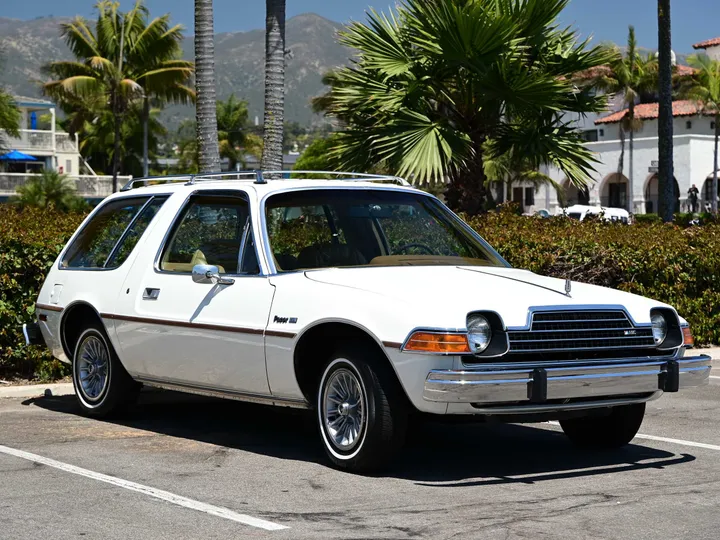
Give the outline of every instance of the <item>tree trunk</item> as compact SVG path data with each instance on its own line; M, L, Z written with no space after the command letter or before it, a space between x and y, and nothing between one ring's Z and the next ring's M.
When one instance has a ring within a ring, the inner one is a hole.
M446 202L451 209L457 212L462 212L472 215L483 213L488 209L488 198L491 194L487 187L487 178L484 171L484 162L482 150L485 137L478 134L473 137L474 159L458 167L452 166L449 172L450 183L445 194ZM512 201L512 179L508 179L507 186L507 202Z
M265 99L263 137L263 148L261 166L263 170L281 170L283 166L283 145L285 54L285 0L266 0L265 81Z
M119 98L116 91L112 96L112 109L114 121L114 145L112 171L112 192L114 193L118 191L118 177L120 165L121 141L121 127L122 117L118 102Z
M199 169L201 173L220 171L220 163L216 111L216 95L214 65L214 50L213 7L212 0L195 0L195 35L194 39L195 53L196 117L196 127L199 155Z
M659 49L659 118L658 122L659 154L659 214L664 222L671 222L673 218L674 204L673 134L672 93L671 40L671 25L670 0L658 0L658 27Z
M714 165L712 185L712 210L714 214L718 214L718 162L719 158L718 154L719 150L720 128L720 114L716 114L715 119L715 128L714 151Z
M146 96L144 96L143 111L143 118L142 116L143 124L143 176L148 177L149 175L149 167L148 144L148 129L150 108L149 105L149 98Z
M634 120L635 116L634 109L634 102L630 107L630 115L631 127L629 137L629 161L628 192L627 209L630 214L634 214Z

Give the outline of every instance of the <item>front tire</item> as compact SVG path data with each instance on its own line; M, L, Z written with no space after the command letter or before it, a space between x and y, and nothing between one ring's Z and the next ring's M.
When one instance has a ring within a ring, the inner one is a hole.
M104 417L123 410L135 401L140 385L133 380L125 370L103 330L94 326L86 329L79 336L74 352L72 366L72 376L77 400L84 414L96 417Z
M627 445L636 435L640 428L644 417L646 405L643 403L613 407L609 415L603 416L588 416L559 421L562 429L571 441L581 447L599 449L615 449Z
M337 350L324 368L317 392L317 416L323 445L328 457L337 468L358 473L371 472L386 464L403 444L407 425L408 408L405 397L389 366L385 365L386 360L373 351L360 347L350 347Z

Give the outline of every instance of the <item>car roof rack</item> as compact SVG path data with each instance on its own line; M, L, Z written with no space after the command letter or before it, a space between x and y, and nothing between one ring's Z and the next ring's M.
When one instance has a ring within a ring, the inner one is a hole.
M334 177L339 180L360 182L364 181L393 183L404 186L411 186L406 180L398 176L366 173L327 171L301 170L246 170L244 171L234 171L175 175L147 177L132 179L123 186L120 191L128 191L138 187L160 184L183 182L188 185L206 181L239 180L251 181L256 184L267 184L269 180L275 180L292 179L291 175L299 174L306 175L316 175L324 177ZM327 180L331 178L307 178L311 180Z

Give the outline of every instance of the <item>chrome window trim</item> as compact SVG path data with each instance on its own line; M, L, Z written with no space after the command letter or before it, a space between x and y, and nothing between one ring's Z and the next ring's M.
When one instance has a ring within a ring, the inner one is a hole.
M99 271L103 272L116 270L122 268L124 263L116 267L109 268L105 267L69 267L63 265L63 261L70 247L82 233L88 225L104 207L117 201L128 199L141 199L147 197L148 199L132 219L129 225L123 232L111 251L111 256L115 252L119 244L124 238L129 226L134 223L141 213L154 198L159 197L167 197L166 202L172 195L172 193L148 194L134 193L126 196L107 199L96 206L74 233L68 241L58 257L57 269L63 271L88 271L95 272ZM107 260L103 264L107 264Z
M249 193L243 189L234 188L230 189L200 189L190 192L183 200L178 210L175 214L163 237L153 263L153 269L155 273L163 275L192 276L192 272L176 272L161 270L160 265L163 252L170 238L170 235L181 216L190 203L190 199L194 196L211 196L232 198L233 197L240 198L246 201L248 205L248 219L252 227L252 203ZM221 275L231 277L267 277L258 258L259 274L235 273L226 273ZM236 191L238 195L233 195Z
M126 227L119 239L111 251L104 264L102 268L109 268L108 265L118 251L120 247L126 238L129 232L138 220L143 213L157 196L151 196L148 200L140 209L136 214L131 221ZM121 264L117 266L122 266L122 262Z
M461 227L496 257L506 267L511 268L510 264L475 231L435 196L411 186L387 186L380 184L371 188L364 186L339 186L335 187L321 186L305 186L269 192L263 195L258 204L262 244L268 267L268 276L280 275L275 265L271 249L267 226L266 211L267 200L272 196L290 192L332 190L350 190L365 191L369 190L387 191L399 193L406 193L420 195L436 201L450 213L451 219L460 224Z

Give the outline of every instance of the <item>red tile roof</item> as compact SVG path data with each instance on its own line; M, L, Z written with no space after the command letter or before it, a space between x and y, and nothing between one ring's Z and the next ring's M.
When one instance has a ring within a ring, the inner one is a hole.
M575 73L573 77L576 80L591 80L601 76L610 77L612 76L612 71L610 67L606 65L600 65L586 70ZM696 69L692 67L678 64L679 65L674 66L674 75L683 76L690 76L696 73Z
M686 100L673 101L673 117L692 116L699 114L700 109L696 101ZM637 104L635 110L635 117L640 120L644 120L657 119L659 115L659 103ZM628 113L628 108L596 120L595 124L608 124L620 122Z
M698 43L694 44L693 47L695 49L705 49L707 48L716 46L720 46L720 37L715 37L717 38L709 39L708 40Z
M689 66L681 65L679 65L679 64L675 66L675 75L684 76L689 76L693 75L698 71L694 68Z

